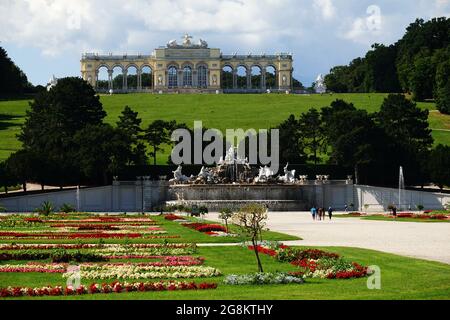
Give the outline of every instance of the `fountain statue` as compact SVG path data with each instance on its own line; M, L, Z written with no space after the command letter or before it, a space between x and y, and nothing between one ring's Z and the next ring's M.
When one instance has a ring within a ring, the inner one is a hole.
M296 170L289 171L288 169L289 163L286 163L288 164L284 167L284 171L285 175L283 176L279 176L278 179L280 182L289 183L295 183L296 181L295 176Z
M174 179L171 179L170 182L176 184L189 182L192 178L192 177L190 178L182 174L182 167L180 166L179 165L176 171L173 171L174 177Z
M254 183L265 183L272 182L274 174L275 173L266 166L264 167L260 167L259 174L254 180Z

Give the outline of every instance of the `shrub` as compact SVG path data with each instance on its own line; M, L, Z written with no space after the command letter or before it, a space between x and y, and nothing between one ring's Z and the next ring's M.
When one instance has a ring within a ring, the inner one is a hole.
M416 216L412 213L400 213L396 216L399 218L413 218Z
M424 206L419 204L418 206L417 204L417 208L419 211L423 211L424 210Z
M47 216L53 213L54 211L54 207L52 203L48 201L46 201L42 203L41 207L37 208L36 211L37 212L41 215Z
M76 209L70 204L66 203L64 204L60 207L60 211L64 213L71 213L76 211Z
M437 220L446 220L448 217L446 215L440 214L435 214L437 215L432 215L431 214L430 219Z

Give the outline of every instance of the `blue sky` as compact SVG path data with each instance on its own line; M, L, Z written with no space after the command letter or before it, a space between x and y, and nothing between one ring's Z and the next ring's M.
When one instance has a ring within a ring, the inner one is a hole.
M221 48L224 54L239 53L261 53L294 52L295 66L294 76L308 86L319 73L327 73L332 66L346 64L352 59L365 54L373 42L391 44L403 35L407 26L417 18L428 19L439 16L450 16L450 0L383 0L375 1L353 0L215 0L109 0L0 0L0 45L4 47L12 58L26 73L33 84L45 84L54 73L57 77L80 75L80 57L83 52L114 53L137 53L150 54L154 48L166 44L168 40L177 39L187 32L198 38L206 39L210 46Z

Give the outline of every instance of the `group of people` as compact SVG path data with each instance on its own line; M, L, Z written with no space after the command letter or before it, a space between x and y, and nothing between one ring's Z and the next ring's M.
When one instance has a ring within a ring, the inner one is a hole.
M316 208L315 205L312 209L311 207L311 212L313 220L317 220L321 221L326 219L326 210L323 208ZM332 220L333 210L332 206L331 208L330 206L328 209L328 216L330 220Z

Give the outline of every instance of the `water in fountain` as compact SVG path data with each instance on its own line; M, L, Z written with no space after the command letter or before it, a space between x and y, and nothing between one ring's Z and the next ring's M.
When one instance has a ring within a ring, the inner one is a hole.
M403 167L401 165L399 173L399 207L400 211L402 207L402 192L405 188L405 184L404 177Z

